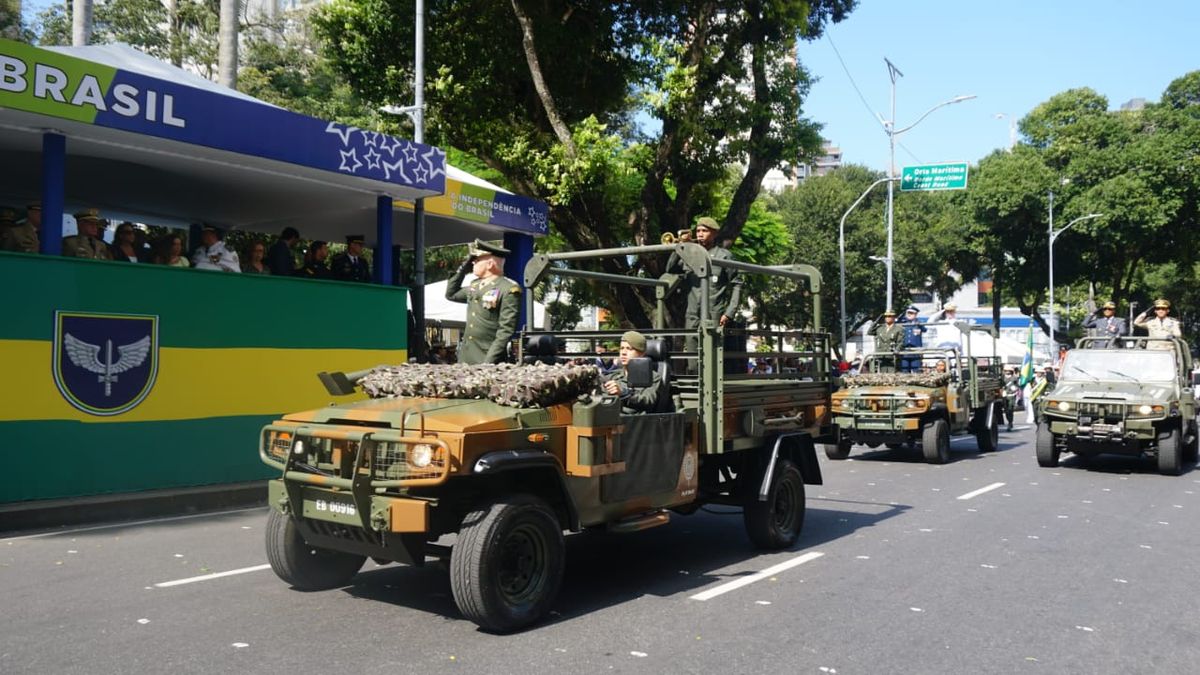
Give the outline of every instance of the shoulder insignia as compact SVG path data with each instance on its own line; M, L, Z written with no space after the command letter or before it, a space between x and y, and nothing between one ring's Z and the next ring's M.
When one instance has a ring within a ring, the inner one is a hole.
M521 290L519 286L515 285L514 285L509 288L509 293L514 294L520 294Z

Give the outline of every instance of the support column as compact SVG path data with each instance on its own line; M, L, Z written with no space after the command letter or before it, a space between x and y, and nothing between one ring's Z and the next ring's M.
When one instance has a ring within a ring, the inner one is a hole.
M513 253L505 262L504 275L518 283L527 293L530 289L524 289L524 269L533 255L534 249L534 238L530 235L513 232L505 232L503 239L504 247ZM535 317L526 316L526 303L520 303L521 311L518 321L518 330L531 326Z
M393 262L393 199L389 196L378 196L377 200L376 247L374 253L374 282L383 285L394 285Z
M40 254L59 256L62 252L63 226L62 228L65 197L65 136L55 133L44 133L42 145L42 191L41 195L42 217L39 250Z

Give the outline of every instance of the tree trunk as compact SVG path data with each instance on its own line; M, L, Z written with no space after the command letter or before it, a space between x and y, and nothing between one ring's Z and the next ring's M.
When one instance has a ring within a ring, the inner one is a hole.
M219 30L219 69L218 82L222 85L236 90L238 63L238 34L239 0L221 0L220 5Z
M535 47L533 23L522 7L519 0L511 0L514 12L522 30L522 41L526 59L535 89L550 124L558 140L564 145L568 158L572 159L578 155L570 131L558 111L553 98L546 85Z

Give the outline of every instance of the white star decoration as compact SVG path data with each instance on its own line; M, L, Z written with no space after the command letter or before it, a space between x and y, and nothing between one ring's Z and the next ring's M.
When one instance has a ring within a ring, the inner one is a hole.
M393 170L396 172L404 179L405 182L411 182L404 169L403 160L398 160L393 163L383 162L382 165L385 173L385 177L387 180L391 180Z
M388 155L394 158L396 149L401 145L401 140L393 136L384 135L383 139L380 143L380 149L386 151Z
M403 151L405 161L412 163L416 162L417 156L417 149L412 143L407 143Z
M350 143L350 136L353 132L358 130L357 128L352 126L340 128L338 124L333 122L329 122L325 131L327 133L332 133L338 135L341 139L343 147Z
M379 132L364 130L359 131L362 135L364 144L368 146L376 146L380 136Z
M364 156L368 169L380 169L380 160L382 156L373 149L369 149Z
M362 166L362 162L357 157L355 148L348 151L339 151L341 158L341 165L338 170L352 172L357 171L358 168ZM348 166L347 160L353 160L353 166Z
M423 157L430 172L430 178L431 180L440 174L445 175L444 167L445 163L444 160L445 152L435 147L430 147L430 150L421 157Z
M416 182L421 183L427 183L429 176L429 171L423 166L418 165L414 171L414 175Z

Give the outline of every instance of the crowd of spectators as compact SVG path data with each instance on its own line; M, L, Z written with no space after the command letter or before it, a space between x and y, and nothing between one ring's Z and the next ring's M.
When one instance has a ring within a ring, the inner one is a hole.
M332 256L328 242L313 241L302 251L299 231L287 226L270 248L262 237L248 239L240 252L228 245L220 228L206 224L200 226L200 244L188 257L185 238L178 232L170 231L152 240L146 228L124 220L116 224L111 243L104 241L103 231L110 225L97 209L85 209L74 214L76 233L62 239L62 256L183 267L223 272L368 282L372 280L369 261L364 255L364 236L347 235L345 251ZM26 205L24 217L20 217L16 209L0 206L0 250L36 254L40 248L42 204L36 201ZM303 265L296 267L296 253L303 255Z

